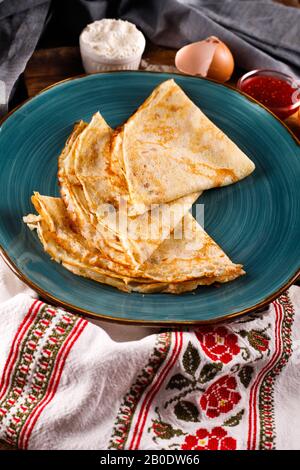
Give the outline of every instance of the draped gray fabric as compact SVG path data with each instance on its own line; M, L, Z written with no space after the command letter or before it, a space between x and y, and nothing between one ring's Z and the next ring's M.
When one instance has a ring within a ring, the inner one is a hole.
M222 1L191 0L53 0L52 7L56 9L56 15L61 17L67 33L78 38L80 32L87 23L105 17L117 17L134 22L152 42L159 45L177 48L194 41L200 40L210 35L216 35L230 47L239 66L246 69L263 68L273 68L300 77L300 9L285 6L269 0L226 0ZM42 31L51 0L0 0L0 81L0 113L6 110L7 102L13 86L35 48ZM3 97L3 82L5 82L6 93Z
M27 62L35 48L39 38L42 32L45 20L50 4L50 0L5 0L0 3L0 116L6 113L8 101L15 83L19 76L23 71Z
M196 41L211 35L217 36L227 44L233 52L236 62L239 66L248 70L258 68L271 68L295 75L300 77L300 9L289 7L275 3L270 0L231 0L220 1L186 0L168 0L164 1L154 0L147 2L148 10L144 9L141 1L139 7L132 7L130 0L123 0L119 13L120 16L136 23L154 43L171 47L180 47L190 42Z
M158 45L178 48L190 42L200 40L211 35L216 35L226 43L231 49L239 66L248 70L256 68L272 68L295 75L300 77L300 9L290 7L276 3L270 0L138 0L76 0L78 19L76 25L78 34L84 25L80 21L80 17L84 17L86 22L90 22L103 16L118 17L134 22L152 42ZM74 0L67 0L65 8L69 9Z

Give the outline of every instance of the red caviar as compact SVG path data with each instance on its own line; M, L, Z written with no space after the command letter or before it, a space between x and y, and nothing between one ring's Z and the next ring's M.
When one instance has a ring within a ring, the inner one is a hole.
M267 76L254 76L256 77L251 77L246 80L243 85L243 91L251 96L266 106L273 107L281 107L288 106L293 104L292 96L296 90L290 84L283 80L275 77Z
M246 76L240 81L240 86L241 90L254 98L265 106L267 107L280 117L285 118L294 113L297 108L297 102L300 102L300 90L294 87L292 82L278 77L261 73L261 74Z

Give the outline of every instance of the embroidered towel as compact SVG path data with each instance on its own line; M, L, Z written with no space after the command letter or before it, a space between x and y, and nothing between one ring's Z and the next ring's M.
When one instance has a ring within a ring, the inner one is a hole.
M164 331L149 335L137 341L116 342L101 328L65 311L46 304L26 294L20 294L0 305L0 439L2 444L21 449L217 449L299 449L300 433L299 388L300 384L299 353L300 327L300 287L293 286L264 311L222 325L197 328L189 331Z

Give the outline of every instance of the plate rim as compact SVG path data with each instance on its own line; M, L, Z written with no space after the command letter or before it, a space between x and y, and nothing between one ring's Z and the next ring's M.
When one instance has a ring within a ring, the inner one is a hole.
M136 325L157 327L195 325L216 324L241 317L256 310L267 306L289 288L300 276L300 266L287 282L274 292L261 301L245 309L213 319L203 320L163 320L165 321L131 319L112 316L87 310L68 303L52 295L29 279L14 263L7 252L0 243L0 254L2 258L7 265L19 279L39 294L41 298L78 315L78 314L96 320L103 320L111 323ZM0 128L7 119L26 104L45 92L63 83L84 78L91 76L101 76L109 74L122 74L126 73L141 74L145 73L161 75L163 73L166 75L176 75L182 78L187 77L211 82L229 89L244 96L247 100L261 107L277 120L290 135L300 148L300 141L297 137L287 125L271 111L265 106L249 95L235 87L226 83L219 83L217 80L185 74L165 72L141 70L115 70L88 74L79 74L56 82L42 89L35 95L26 99L0 119Z

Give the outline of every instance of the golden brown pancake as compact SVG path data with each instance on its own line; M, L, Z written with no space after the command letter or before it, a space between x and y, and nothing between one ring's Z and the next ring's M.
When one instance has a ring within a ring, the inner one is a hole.
M138 205L143 204L147 206L154 203L168 202L193 192L200 192L210 188L227 185L238 181L252 173L255 167L253 163L224 132L211 122L203 112L196 106L173 80L167 80L158 86L136 112L124 125L123 134L123 156L126 175L131 200Z
M146 101L124 125L115 130L111 129L100 114L96 113L89 124L82 121L76 124L58 160L58 177L61 193L61 199L34 193L32 200L38 216L30 214L23 219L31 229L36 229L45 250L53 259L74 273L118 288L127 292L133 291L146 293L159 292L180 293L192 290L198 286L233 280L244 273L241 265L233 263L190 214L189 210L204 189L229 184L239 180L252 172L255 166L245 154L193 104L173 80L168 80L157 87Z
M107 283L110 278L118 279L127 286L129 282L138 285L140 291L141 285L150 284L158 291L184 292L186 288L190 289L191 285L206 285L216 282L223 282L234 279L244 273L241 265L235 265L197 223L191 214L186 215L181 238L178 238L178 230L172 233L170 239L164 241L145 264L136 270L124 265L120 265L109 258L104 253L93 246L80 235L73 230L64 204L61 199L43 196L35 192L32 201L39 215L37 218L31 214L23 220L32 228L36 228L45 250L56 261L68 266L73 266L73 272L76 266L82 273L85 268L86 277L90 277L87 273L93 273L93 279L102 277L106 279L99 282Z
M82 123L73 130L74 137L69 139L59 159L59 167L58 176L61 189L61 194L72 219L82 234L88 238L92 238L101 244L104 238L106 245L114 247L118 244L122 251L126 253L132 264L137 267L147 260L189 210L195 200L199 197L199 193L193 193L166 204L152 206L151 211L144 206L138 206L138 214L131 210L131 202L125 177L122 171L120 148L119 148L122 131L113 133L100 114L96 113L88 126ZM151 230L149 230L149 215L151 219ZM149 231L156 235L151 238ZM126 223L120 223L124 218ZM121 219L123 212L125 216Z

